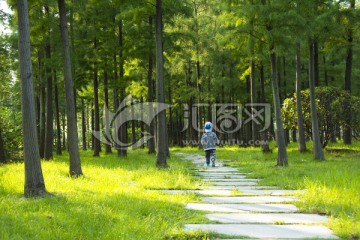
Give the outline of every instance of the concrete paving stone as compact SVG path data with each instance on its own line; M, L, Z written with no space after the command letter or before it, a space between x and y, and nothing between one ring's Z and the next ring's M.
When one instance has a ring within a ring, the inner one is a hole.
M234 195L234 191L230 190L161 190L162 192L172 194L179 194L196 193L201 195L219 196L230 196Z
M235 179L221 178L215 178L207 179L203 178L204 181L207 182L219 182L217 181L222 182L257 182L261 180L258 179L242 178Z
M252 223L275 224L319 224L327 222L328 217L315 214L291 213L261 213L257 214L251 213L240 213L222 214L216 213L218 214L208 214L206 215L209 220L216 221L222 223Z
M243 195L264 195L277 196L290 195L291 193L295 193L294 191L280 190L250 190L230 189L203 189L201 190L161 190L162 192L172 194L179 194L196 193L202 195L226 196Z
M208 189L213 190L229 190L238 191L244 194L253 195L267 195L276 196L291 195L304 193L304 191L298 190L290 190L270 189L258 189L250 186L240 186L236 187L230 186L210 186L208 187L204 186L205 191L206 190ZM212 187L217 187L215 188L210 188Z
M190 231L199 230L217 232L215 233L237 236L243 236L245 237L266 239L271 238L281 238L300 239L311 238L334 239L338 239L331 230L323 226L296 225L274 225L252 224L185 224L185 231Z
M280 190L277 187L273 186L261 186L255 185L257 186L203 186L204 189L215 189L228 190L232 190L236 189L241 191L250 190Z
M214 203L281 203L294 201L299 199L298 198L293 196L249 196L229 197L224 197L219 196L215 197L204 197L201 199L205 202Z
M256 186L258 183L255 181L233 181L235 180L227 181L223 181L220 179L214 179L214 181L208 181L208 183L213 185L220 186Z
M228 179L226 180L235 179L246 179L246 176L242 175L202 175L201 177L204 179Z
M211 175L225 175L223 174L232 175L238 175L245 176L248 174L243 174L239 172L227 172L223 173L225 172L209 171L201 171L197 172L197 174L204 175L204 176Z
M294 213L298 212L297 206L290 204L222 204L200 203L189 203L185 205L187 209L199 210L212 212L245 213L253 212L254 213Z
M231 173L229 172L239 173L239 172L236 168L228 167L217 167L213 168L209 168L201 170L196 170L196 172L227 172ZM248 174L246 173L245 173L243 174Z

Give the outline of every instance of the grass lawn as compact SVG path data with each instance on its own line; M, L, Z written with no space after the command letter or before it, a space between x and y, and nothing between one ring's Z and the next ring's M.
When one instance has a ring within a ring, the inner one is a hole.
M120 159L114 155L103 155L99 158L92 157L92 152L82 152L81 157L84 176L74 180L68 176L68 156L57 156L51 161L42 161L42 167L47 190L55 196L35 199L26 199L22 197L24 181L24 167L22 163L14 163L0 166L0 239L164 239L168 236L181 236L183 224L193 220L205 221L205 217L201 213L184 209L184 203L197 200L197 195L174 195L164 194L153 189L179 189L198 188L197 182L189 174L189 161L182 161L175 156L168 160L170 168L161 170L155 168L155 155L149 155L143 150L130 151L127 158Z
M301 154L298 152L296 144L291 144L287 147L289 167L275 167L277 153L263 154L259 148L252 148L226 147L217 149L217 159L228 160L226 164L237 167L244 172L252 172L248 177L262 179L259 184L278 186L285 189L306 189L306 193L300 196L301 200L296 204L301 211L312 213L328 214L330 218L328 225L334 232L338 236L345 239L360 239L360 143L358 142L350 146L339 144L329 145L325 151L325 161L317 161L313 159L313 154L309 152ZM184 149L173 149L178 151L204 154L196 148L186 148ZM312 148L311 142L307 144L308 149ZM273 144L272 149L276 150Z
M35 199L23 199L24 169L23 163L14 163L0 166L0 239L165 239L207 239L208 234L199 232L188 235L182 231L183 224L187 223L208 221L201 212L184 209L184 203L200 200L196 194L178 195L164 194L156 190L163 189L197 189L201 183L191 176L191 163L180 159L174 155L168 160L169 168L160 170L155 167L155 156L147 154L145 150L128 150L128 158L119 158L114 154L94 158L91 152L82 152L81 158L84 176L77 179L69 178L68 173L68 155L57 156L51 161L41 161L47 190L55 196ZM262 178L260 184L277 186L287 189L306 189L306 193L302 195L298 207L305 212L325 213L331 216L328 225L339 237L346 239L359 239L360 235L360 142L349 147L338 144L329 147L325 153L326 161L314 161L311 152L299 154L295 143L288 147L289 167L274 167L276 163L276 153L264 154L257 148L224 147L217 150L217 159L226 160L226 164L237 167L244 172L251 172L250 177ZM203 154L198 148L173 148L171 152L183 152Z

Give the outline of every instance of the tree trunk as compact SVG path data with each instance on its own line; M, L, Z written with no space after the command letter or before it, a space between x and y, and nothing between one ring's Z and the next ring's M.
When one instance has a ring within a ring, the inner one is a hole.
M353 43L353 30L349 26L347 37L348 44L346 61L345 78L345 91L351 93L352 79L352 73L353 51L352 47ZM343 138L344 144L349 145L352 143L352 131L350 125L351 127L352 116L351 111L346 111L350 114L345 115L345 121L346 123L344 127ZM353 12L355 8L355 0L351 0L350 3L350 7ZM343 108L348 109L350 105L348 101L345 101L345 106Z
M260 98L262 103L266 103L265 94L265 86L264 67L262 61L260 64L260 83L261 87L260 92ZM267 153L271 152L268 141L268 129L266 129L260 133L262 142L261 147L262 145L262 151L263 153Z
M100 130L100 120L98 92L98 76L97 61L95 58L94 63L93 81L94 93L94 130L95 132L99 132ZM94 137L94 152L93 156L100 156L100 141L98 138ZM95 37L94 42L94 49L95 55L96 57L97 45L97 40Z
M148 82L148 97L147 101L150 103L154 102L153 93L153 87L154 89L153 82L152 74L153 72L153 58L151 50L149 53L148 72L147 78ZM152 120L149 126L149 133L151 137L148 140L148 153L151 154L155 153L155 140L153 136L155 135L155 128L154 123L155 125L155 119L151 118ZM152 105L153 104L149 104L149 115L152 116L154 111ZM152 25L152 21L150 16L149 20L150 26Z
M7 161L6 157L4 144L3 137L2 127L0 124L0 163L6 163L6 159Z
M65 84L66 101L67 115L68 144L69 148L70 162L70 167L69 172L72 177L77 177L83 174L82 171L80 158L78 144L78 135L76 113L75 109L74 92L73 82L71 68L71 63L69 50L68 33L67 25L65 4L65 0L58 0L59 13L60 17L60 26L61 36L63 55L63 64Z
M281 110L281 109L278 84L277 79L277 77L276 54L275 54L273 46L270 49L271 72L272 78L272 85L274 104L275 117L276 129L276 140L278 149L278 153L277 166L287 166L288 164L286 148L285 137L282 121Z
M51 30L49 26L45 49L45 54L47 62L45 70L47 76L46 97L46 120L45 139L44 154L44 158L45 160L49 160L53 158L53 98L53 89L52 70L50 65L51 63L51 55L50 34ZM48 6L45 6L46 15L47 15L49 21L50 17L49 8Z
M109 99L108 82L107 63L105 63L104 76L104 95L105 113L105 124L104 122L105 128L105 132L106 140L110 142L112 140L107 137L111 135L110 132L110 124L109 107ZM106 143L105 146L105 152L108 153L112 153L111 146L111 145Z
M85 106L84 99L81 99L81 111L82 127L82 148L85 152L87 150L87 146L86 131L87 127L86 126L86 121L85 110Z
M56 149L56 154L58 155L62 155L61 131L60 113L59 106L59 96L58 89L56 72L54 72L55 90L55 107L56 125L57 133L56 138L57 136Z
M313 140L314 156L315 159L324 160L324 154L322 149L322 145L320 139L320 135L318 123L318 118L316 105L315 94L314 70L314 50L313 45L314 47L313 41L310 37L308 46L309 50L309 76L310 98L311 117L312 125L312 136Z
M44 83L40 83L40 137L39 150L40 158L44 158L45 148L45 142L46 130L45 132L46 126L46 120L45 122L46 114L45 110L46 108L45 88L43 84Z
M304 120L302 112L301 95L301 64L300 41L298 41L296 47L296 101L297 115L298 135L299 135L298 139L298 143L299 151L302 152L306 152L306 144L305 135L304 124Z
M119 27L119 36L120 56L120 64L119 68L120 74L120 88L119 95L120 93L120 98L122 101L125 97L125 92L124 94L125 89L124 68L124 61L123 50L124 46L123 41L124 40L123 35L123 24L122 20L120 20ZM126 145L128 141L127 136L127 123L124 123L124 119L120 119L123 124L122 125L118 127L118 135L121 143ZM125 157L127 156L127 148L126 146L122 146L122 147L118 149L118 156Z
M313 49L314 47L314 81L315 87L320 86L319 68L319 57L318 42L316 38L314 41Z
M34 197L42 195L46 193L45 185L42 172L37 139L36 122L35 107L32 74L32 68L30 48L30 27L29 22L27 1L23 0L17 0L18 12L19 42L19 53L20 71L21 85L22 107L22 116L23 138L24 155L25 177L24 193L25 197Z
M156 22L155 27L156 49L156 77L157 101L159 104L164 103L165 99L164 92L164 71L163 66L164 68L163 55L162 36L163 32L162 23L162 0L156 0ZM157 156L156 165L159 167L167 167L167 161L166 163L167 153L167 146L166 139L167 141L166 132L166 111L164 110L157 115Z

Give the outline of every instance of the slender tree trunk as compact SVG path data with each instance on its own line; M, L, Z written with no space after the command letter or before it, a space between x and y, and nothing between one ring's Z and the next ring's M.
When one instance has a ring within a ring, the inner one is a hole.
M40 158L44 158L45 148L45 142L46 130L45 132L46 126L46 120L45 122L46 117L46 113L45 111L46 107L45 88L43 84L41 82L40 85L40 137L39 150Z
M1 125L0 126L0 163L6 163L6 159L7 161L6 157L4 144L3 137L3 133Z
M104 76L104 88L105 114L104 112L105 118L105 124L104 122L105 128L105 135L108 142L112 141L107 137L111 135L110 132L110 124L109 107L109 97L108 82L107 63L105 63ZM105 144L105 151L106 153L110 153L112 152L110 144Z
M148 73L147 77L148 83L148 97L147 101L150 103L154 102L153 91L153 87L154 89L153 82L152 74L153 72L153 57L151 49L149 52L148 67ZM148 140L148 153L151 154L155 153L155 140L153 136L155 135L155 119L151 117L152 120L149 126L149 133L151 137ZM152 104L150 104L149 104L149 109L148 109L150 117L151 115L152 117L154 112ZM152 26L152 20L150 16L149 21L150 26Z
M275 113L276 133L276 137L278 149L278 153L277 166L287 166L288 164L286 148L285 137L282 121L281 110L280 99L279 94L279 90L276 75L277 77L276 55L272 46L270 49L271 71L272 79L272 85Z
M301 95L301 64L300 41L297 42L296 51L296 98L297 118L298 132L299 138L298 136L299 142L298 140L299 151L302 152L306 152L306 144L305 135L304 124L304 120L302 112Z
M56 154L58 155L62 155L62 154L61 129L60 115L59 104L59 96L58 89L56 72L54 72L55 90L55 110L56 122L57 136L56 134L57 139L56 146Z
M132 140L132 144L133 146L136 142L136 122L137 121L133 120L131 122L131 130ZM131 118L134 119L135 119L134 103L133 101L129 104L131 104Z
M313 47L314 49L314 79L315 87L320 86L320 82L319 69L319 53L318 40L316 39L315 38Z
M156 76L157 102L161 104L165 102L164 89L164 71L163 66L164 68L163 55L162 36L163 32L162 23L162 0L156 0L156 22L155 27L156 49ZM166 163L167 153L167 146L166 139L167 141L166 132L166 111L164 110L157 115L157 156L156 165L159 167L167 167L167 161Z
M262 61L260 64L260 76L261 94L261 101L262 103L266 103L265 94L265 85L264 68ZM271 152L268 141L268 129L265 129L265 130L261 132L262 148L262 152L267 153Z
M44 154L44 158L45 160L49 160L53 158L53 98L53 90L52 69L50 65L51 63L51 51L50 34L51 30L49 26L45 49L45 54L47 61L46 67L45 69L47 77L46 98L46 120L45 139ZM49 7L45 5L45 10L49 21L50 18Z
M353 51L353 31L350 26L348 30L347 39L348 44L346 61L345 78L345 91L349 92L351 95L352 79L352 73ZM352 115L350 110L348 110L350 107L350 103L347 101L345 101L345 106L343 107L347 110L348 114L345 117L345 121L346 123L344 127L343 138L344 144L350 145L352 142L352 131L351 127ZM355 8L355 0L351 0L350 3L350 7L353 12Z
M120 20L119 27L119 36L120 56L120 64L119 68L120 76L120 88L119 95L120 93L120 98L122 101L125 97L125 90L124 69L124 58L123 51L124 45L123 40L124 42L123 31L123 22L124 21ZM118 128L118 135L120 140L122 144L127 144L128 141L127 136L127 123L124 123ZM118 151L118 156L125 157L127 156L127 150L126 146L122 146ZM124 119L120 119L122 123L123 122L124 122Z
M86 133L87 129L86 124L85 107L84 99L81 99L81 111L82 127L82 148L85 152L87 149L87 144Z
M30 48L30 27L29 22L27 1L23 0L17 0L18 13L19 41L19 54L20 70L21 86L22 108L23 145L24 149L25 182L24 189L24 193L25 197L34 197L42 195L46 193L45 185L41 167L39 151L37 139L34 95L32 75L33 75L32 68Z
M65 0L58 0L59 13L60 17L60 25L62 45L63 55L63 63L65 83L66 103L67 113L68 137L68 141L70 160L70 167L69 172L72 177L77 177L83 174L82 171L79 151L78 144L78 134L76 114L75 108L74 91L72 75L71 68L71 63L69 49L68 32L67 25L65 4Z
M95 132L99 132L100 130L99 103L98 94L98 78L97 61L95 56L94 65L94 70L93 74L94 74L93 78L94 96L94 130ZM94 152L93 156L100 156L100 141L98 138L94 138ZM94 51L96 54L97 48L97 40L95 37L94 42Z
M312 122L312 136L313 140L314 156L315 159L324 160L324 154L322 149L322 145L320 139L320 134L318 122L318 118L316 105L315 94L314 70L314 50L313 45L314 47L313 41L310 37L309 39L309 46L308 44L309 52L309 75L310 97L311 118Z
M253 30L254 26L254 20L251 16L250 23L249 47L250 53L250 101L252 105L251 108L252 121L251 122L252 126L251 127L252 132L250 140L251 139L255 144L255 140L257 140L257 125L255 120L254 122L254 115L256 110L255 106L256 100L256 90L255 69L254 48ZM254 5L253 0L252 0L250 5Z

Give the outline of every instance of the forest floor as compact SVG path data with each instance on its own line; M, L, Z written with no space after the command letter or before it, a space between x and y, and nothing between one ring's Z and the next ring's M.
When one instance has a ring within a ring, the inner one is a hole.
M194 175L193 162L183 160L176 154L172 154L168 160L169 168L160 170L155 167L155 155L148 155L145 150L129 150L127 158L119 158L114 154L103 154L98 158L93 157L91 151L82 152L81 157L84 176L77 179L68 176L68 155L57 156L51 161L42 161L42 165L46 188L54 196L34 199L23 198L24 172L24 163L12 163L0 166L0 239L216 239L218 235L202 231L188 233L184 231L184 225L191 223L211 223L203 211L185 209L185 203L201 201L201 196L195 192L184 194L170 194L159 190L200 189L204 182ZM282 189L295 190L306 190L295 204L301 212L326 214L330 217L326 224L338 237L358 239L360 235L360 195L359 191L360 181L360 144L357 143L350 147L339 144L329 146L325 153L326 161L314 161L311 152L299 154L294 143L288 147L289 166L284 168L274 167L276 160L276 152L264 154L257 148L222 147L217 149L217 159L226 160L226 164L241 171L249 173L248 177L260 179L259 184L269 186L276 186ZM172 153L204 154L197 148L171 148Z

